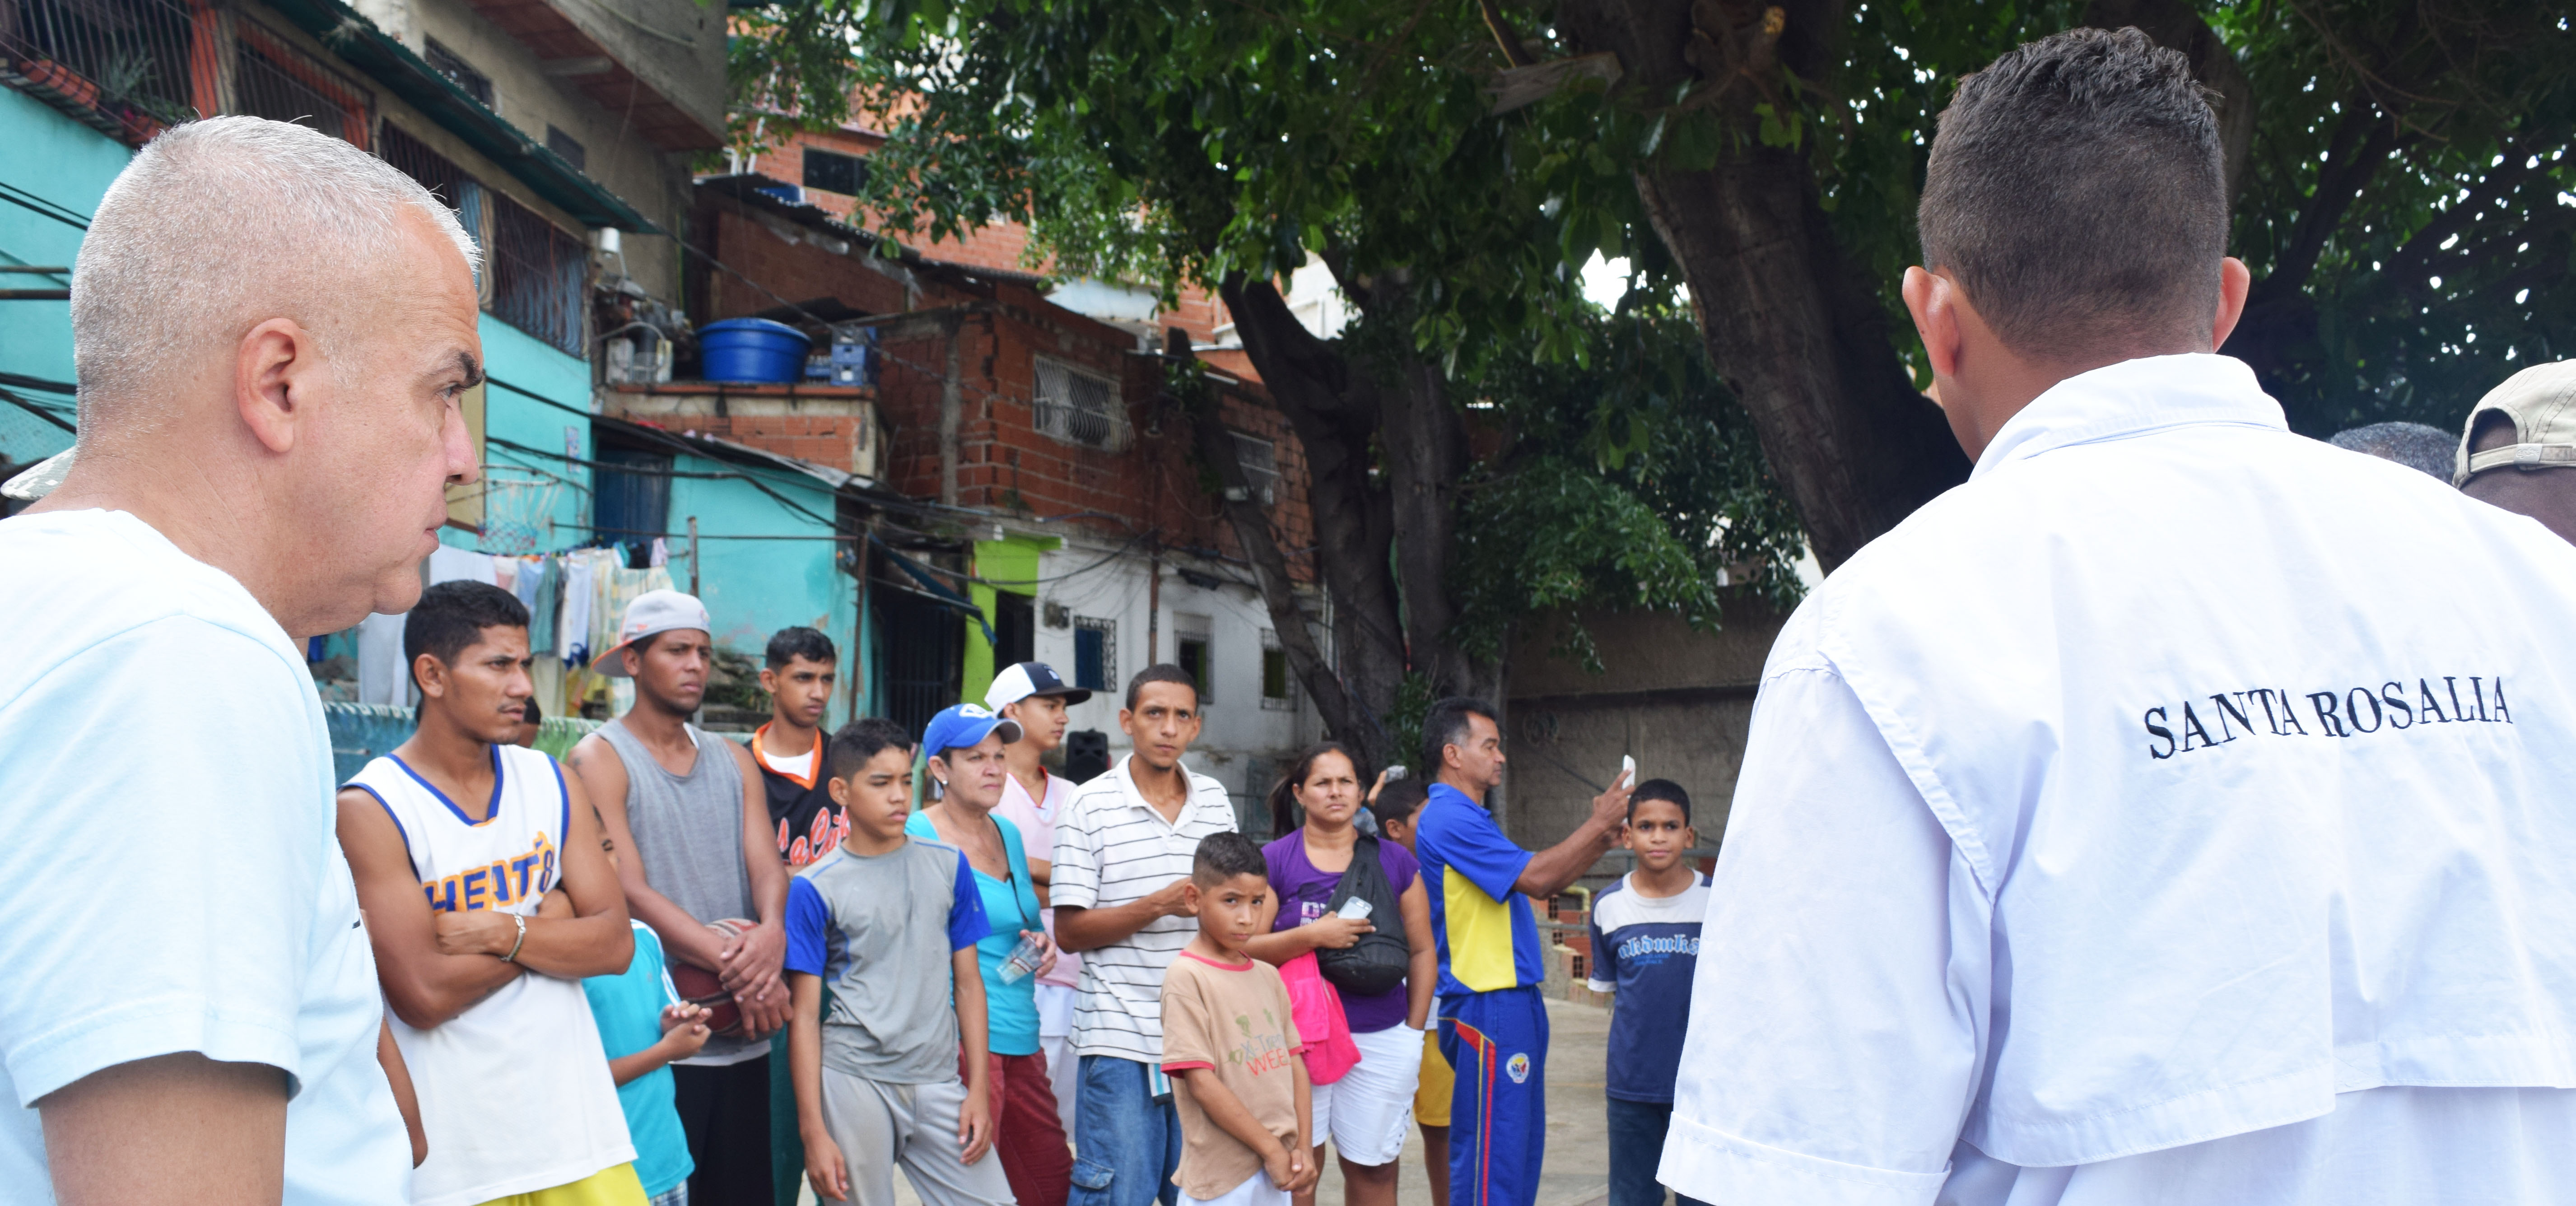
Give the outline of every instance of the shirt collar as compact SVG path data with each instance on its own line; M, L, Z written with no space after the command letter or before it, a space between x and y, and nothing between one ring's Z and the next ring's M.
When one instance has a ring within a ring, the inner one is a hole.
M2232 424L2287 431L2281 406L2264 393L2250 368L2234 357L2205 353L2139 358L2091 370L2058 382L2006 422L1983 452L1971 474L1972 480L2011 462L2073 445L2134 436L2174 427L2204 424Z
M1140 808L1160 816L1159 810L1143 797L1129 770L1134 756L1132 753L1121 758L1112 770L1118 779L1122 794L1131 808ZM1183 818L1199 807L1200 787L1200 776L1188 769L1185 762L1180 762L1175 765L1181 771L1188 789L1183 812Z

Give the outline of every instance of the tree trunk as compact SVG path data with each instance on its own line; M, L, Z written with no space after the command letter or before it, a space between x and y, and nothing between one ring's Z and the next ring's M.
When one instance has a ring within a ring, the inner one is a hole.
M1324 716L1329 735L1359 750L1375 766L1403 759L1384 721L1401 685L1406 663L1397 589L1391 564L1392 515L1385 489L1370 481L1371 444L1380 418L1380 392L1374 379L1353 369L1335 346L1315 337L1298 322L1272 284L1234 276L1221 283L1220 293L1268 392L1299 439L1308 469L1309 506L1315 531L1317 567L1333 604L1333 656L1328 664L1312 646L1304 653L1282 641L1297 674L1320 704L1327 696L1311 684L1329 680L1352 709L1342 719ZM1276 617L1284 602L1294 610L1283 553L1275 566L1260 575L1265 597ZM1263 542L1276 552L1262 515Z
M1746 114L1759 93L1742 86L1726 111L1744 132L1740 147L1705 171L1642 170L1636 184L1650 220L1683 271L1713 364L1752 417L1768 461L1798 511L1818 560L1829 570L1929 499L1965 478L1969 466L1936 406L1915 390L1899 359L1877 293L1862 281L1831 233L1808 158L1798 151L1760 146ZM1579 50L1614 52L1625 70L1620 88L1667 98L1700 74L1684 57L1694 35L1692 0L1566 0L1559 25ZM1775 49L1779 66L1823 84L1837 55L1835 32L1846 19L1838 2L1811 0L1787 5ZM1703 1L1697 6L1714 20L1729 6Z

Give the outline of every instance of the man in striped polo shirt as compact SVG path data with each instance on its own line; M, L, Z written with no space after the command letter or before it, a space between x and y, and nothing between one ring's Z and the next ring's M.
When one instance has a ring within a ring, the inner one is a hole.
M1222 784L1184 768L1180 760L1201 729L1195 680L1177 666L1162 664L1140 671L1129 683L1119 721L1134 748L1111 771L1077 788L1057 823L1051 891L1060 946L1083 954L1072 1040L1081 1065L1075 1112L1076 1161L1069 1206L1172 1206L1182 1136L1169 1085L1158 1070L1162 1049L1160 994L1166 968L1197 931L1182 894L1200 839L1237 828L1232 803Z

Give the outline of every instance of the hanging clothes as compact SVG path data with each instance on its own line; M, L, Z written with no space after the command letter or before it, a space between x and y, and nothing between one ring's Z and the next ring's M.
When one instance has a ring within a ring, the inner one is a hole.
M520 570L518 596L529 609L531 619L529 637L531 654L542 657L554 654L562 578L559 562L552 556L541 556L533 559Z
M561 563L562 581L559 588L560 606L555 641L566 666L586 666L591 648L591 614L594 602L593 583L593 561L585 555L591 550L579 550L564 556Z

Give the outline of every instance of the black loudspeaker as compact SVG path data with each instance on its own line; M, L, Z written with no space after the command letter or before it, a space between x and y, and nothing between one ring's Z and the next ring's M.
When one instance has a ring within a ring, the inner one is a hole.
M1106 734L1098 730L1078 730L1067 733L1064 744L1063 776L1078 785L1107 772L1110 764Z

